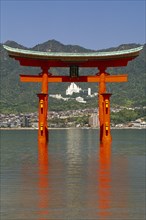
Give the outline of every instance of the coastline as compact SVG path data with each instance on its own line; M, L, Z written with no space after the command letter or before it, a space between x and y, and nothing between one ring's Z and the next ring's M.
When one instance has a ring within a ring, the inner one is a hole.
M81 127L76 127L78 128L74 127L71 127L67 128L48 128L48 130L73 130L77 129L75 130L79 129L82 130L80 129L91 130L99 130L99 128ZM142 127L138 128L140 127L111 127L111 130L118 130L133 129L142 130L146 129L146 128ZM0 130L37 130L38 132L38 128L32 128L26 127L24 128L0 128Z

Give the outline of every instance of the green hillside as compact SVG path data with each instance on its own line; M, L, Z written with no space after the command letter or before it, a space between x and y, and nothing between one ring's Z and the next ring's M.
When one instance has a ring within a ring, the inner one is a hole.
M1 110L2 113L23 112L33 112L37 110L38 100L36 94L40 92L40 84L30 83L21 83L19 80L19 74L36 74L42 71L38 68L24 67L19 65L19 62L15 61L15 60L8 57L7 52L3 48L2 44L0 44L1 68ZM127 67L117 68L109 68L108 71L112 74L121 74L127 73L129 77L127 83L115 83L107 85L107 90L113 94L111 99L112 105L133 106L144 106L146 102L146 98L145 94L146 84L145 80L146 70L146 45L144 45L144 48L140 54L136 59L129 63ZM88 52L92 51L76 45L64 45L54 40L51 40L44 43L37 45L32 48L27 48L12 41L8 41L4 44L14 47L26 49L38 50L42 51L63 52ZM48 98L50 103L49 108L51 110L62 110L84 108L97 106L97 98L89 98L85 104L77 103L75 100L66 102L57 100L52 98ZM49 94L62 94L62 96L65 96L65 91L70 83L54 83L49 85ZM92 92L98 92L98 85L94 83L76 83L83 89L91 88ZM53 68L49 71L56 75L68 75L68 69L62 68ZM141 46L136 44L127 44L125 45L120 45L119 47L106 49L106 51L115 50L120 50L127 49L139 46ZM98 70L95 68L85 68L80 70L80 75L95 74Z

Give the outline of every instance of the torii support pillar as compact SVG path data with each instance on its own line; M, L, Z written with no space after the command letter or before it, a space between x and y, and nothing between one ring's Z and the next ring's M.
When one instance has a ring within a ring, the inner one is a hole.
M47 113L48 105L47 107L48 103L47 101L48 97L48 94L40 93L41 94L37 94L37 95L39 99L39 113L38 128L38 141L40 145L43 144L43 145L47 145L48 141L48 133L47 118Z
M38 130L38 142L40 146L40 144L47 145L48 141L48 128L47 121L48 105L48 67L44 65L41 67L42 71L41 75L42 83L42 90L40 94L38 94L39 100L39 113ZM36 76L35 79L36 81Z
M100 132L102 131L101 142L104 143L111 143L112 139L110 125L110 98L111 94L109 93L105 93L101 94L103 98L103 104L102 102L103 108L103 119L102 130Z

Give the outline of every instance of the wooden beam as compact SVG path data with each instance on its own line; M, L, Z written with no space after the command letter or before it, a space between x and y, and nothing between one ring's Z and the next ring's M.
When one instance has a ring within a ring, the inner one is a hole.
M112 75L114 76L110 75L106 76L105 78L105 82L109 82L107 83L114 82L127 82L128 80L128 74L124 74L122 75Z
M68 76L48 76L48 83L52 83L69 82L82 82L99 83L100 81L100 76L86 76L72 77L72 78ZM114 82L127 82L128 80L128 75L126 74L122 74L124 75L113 75L115 76L109 75L105 76L105 82L109 83ZM20 81L23 82L42 82L42 75L20 75Z
M36 75L38 76L34 75L20 75L20 81L23 82L42 82L42 76Z

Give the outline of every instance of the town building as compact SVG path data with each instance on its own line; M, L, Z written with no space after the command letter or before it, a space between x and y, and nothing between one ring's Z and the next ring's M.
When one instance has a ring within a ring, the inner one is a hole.
M92 113L90 117L89 118L89 126L93 128L98 128L99 127L99 123L98 114L96 113Z

